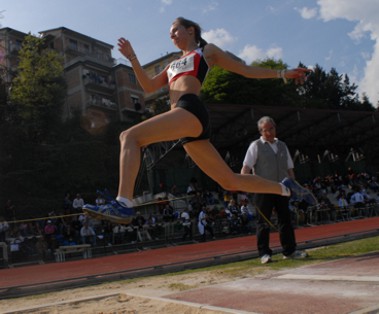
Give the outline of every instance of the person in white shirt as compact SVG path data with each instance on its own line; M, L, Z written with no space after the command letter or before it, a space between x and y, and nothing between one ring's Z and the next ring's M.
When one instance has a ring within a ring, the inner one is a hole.
M180 216L184 232L183 233L182 240L186 240L187 236L188 236L191 241L192 239L192 224L191 220L190 215L187 209L184 209Z
M79 212L81 211L83 206L84 206L84 201L80 194L77 194L75 199L73 201L73 209Z
M294 179L294 164L287 147L287 145L276 137L276 123L271 117L265 116L258 120L257 124L261 137L251 143L245 156L241 173L246 175L250 174L259 176L273 181L280 182L287 177ZM307 256L307 253L297 250L294 230L292 225L289 207L289 198L273 194L255 194L255 206L258 215L257 220L257 245L262 265L271 262L272 251L269 246L270 228L270 220L274 207L276 211L278 219L278 229L284 258L303 258Z
M215 238L214 235L211 218L208 213L209 211L209 209L204 206L203 205L202 209L199 214L198 219L198 229L201 236L201 241L205 242L206 240L206 232L208 231L210 235L212 238L213 239Z
M353 193L350 198L350 202L355 208L364 206L365 200L364 196L361 192L359 188L360 187L355 187L354 190L355 191L354 194Z
M85 222L81 228L80 230L80 234L82 241L83 244L90 244L94 246L96 245L96 234L94 230L88 223L89 222Z

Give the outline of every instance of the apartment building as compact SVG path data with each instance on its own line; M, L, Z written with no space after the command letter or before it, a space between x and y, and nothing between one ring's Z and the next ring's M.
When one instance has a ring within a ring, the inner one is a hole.
M39 32L45 40L49 47L60 53L64 61L64 73L68 88L64 107L62 109L62 119L70 118L75 113L85 114L89 112L93 115L100 114L105 114L111 119L119 119L123 121L133 121L145 111L144 92L138 83L131 67L126 64L116 64L112 56L113 46L104 42L69 29L64 27L60 27ZM0 64L7 74L5 81L9 83L17 69L17 55L23 39L27 34L8 28L1 28L0 33Z
M145 108L144 103L144 95L143 91L136 80L133 70L130 66L122 64L116 66L112 54L113 46L93 38L64 27L39 32L46 39L50 47L63 55L65 67L65 75L68 87L66 103L63 113L63 118L68 118L75 112L85 113L89 110L94 114L98 111L102 113L106 113L110 118L118 118L123 121L134 120L135 116L144 112Z
M1 79L8 85L9 85L15 72L17 71L18 61L18 52L21 48L22 42L26 34L11 28L6 27L0 29L0 63Z

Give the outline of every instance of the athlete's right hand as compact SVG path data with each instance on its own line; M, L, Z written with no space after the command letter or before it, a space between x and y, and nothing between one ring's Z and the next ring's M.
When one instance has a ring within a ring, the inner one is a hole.
M118 41L119 51L129 60L136 57L135 53L129 41L122 37Z

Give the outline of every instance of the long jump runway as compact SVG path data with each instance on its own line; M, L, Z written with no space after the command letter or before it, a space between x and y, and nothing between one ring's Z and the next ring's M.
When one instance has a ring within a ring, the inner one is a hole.
M379 253L363 257L346 259L277 272L268 278L249 278L192 290L165 296L167 300L188 302L202 307L207 306L225 310L226 313L379 313ZM31 294L38 288L39 292L84 286L113 280L165 273L253 258L257 258L256 236L249 236L184 245L89 259L3 269L0 270L0 299ZM356 220L296 229L296 236L299 248L305 249L379 234L379 217ZM271 232L271 245L275 252L280 252L280 245L277 232Z

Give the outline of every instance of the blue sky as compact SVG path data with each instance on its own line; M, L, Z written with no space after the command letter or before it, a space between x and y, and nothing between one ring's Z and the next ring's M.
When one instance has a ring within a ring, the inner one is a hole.
M379 103L379 0L108 0L64 0L14 0L0 2L0 27L9 27L27 33L37 34L42 31L63 26L115 46L112 56L120 61L121 56L117 50L117 39L122 36L130 40L141 62L147 63L169 52L176 51L168 36L171 23L176 17L181 16L194 20L202 26L204 38L237 55L249 63L255 60L270 57L282 60L291 67L295 67L300 62L310 67L318 64L327 72L334 68L341 74L348 74L352 82L358 84L360 96L365 93L375 106Z

